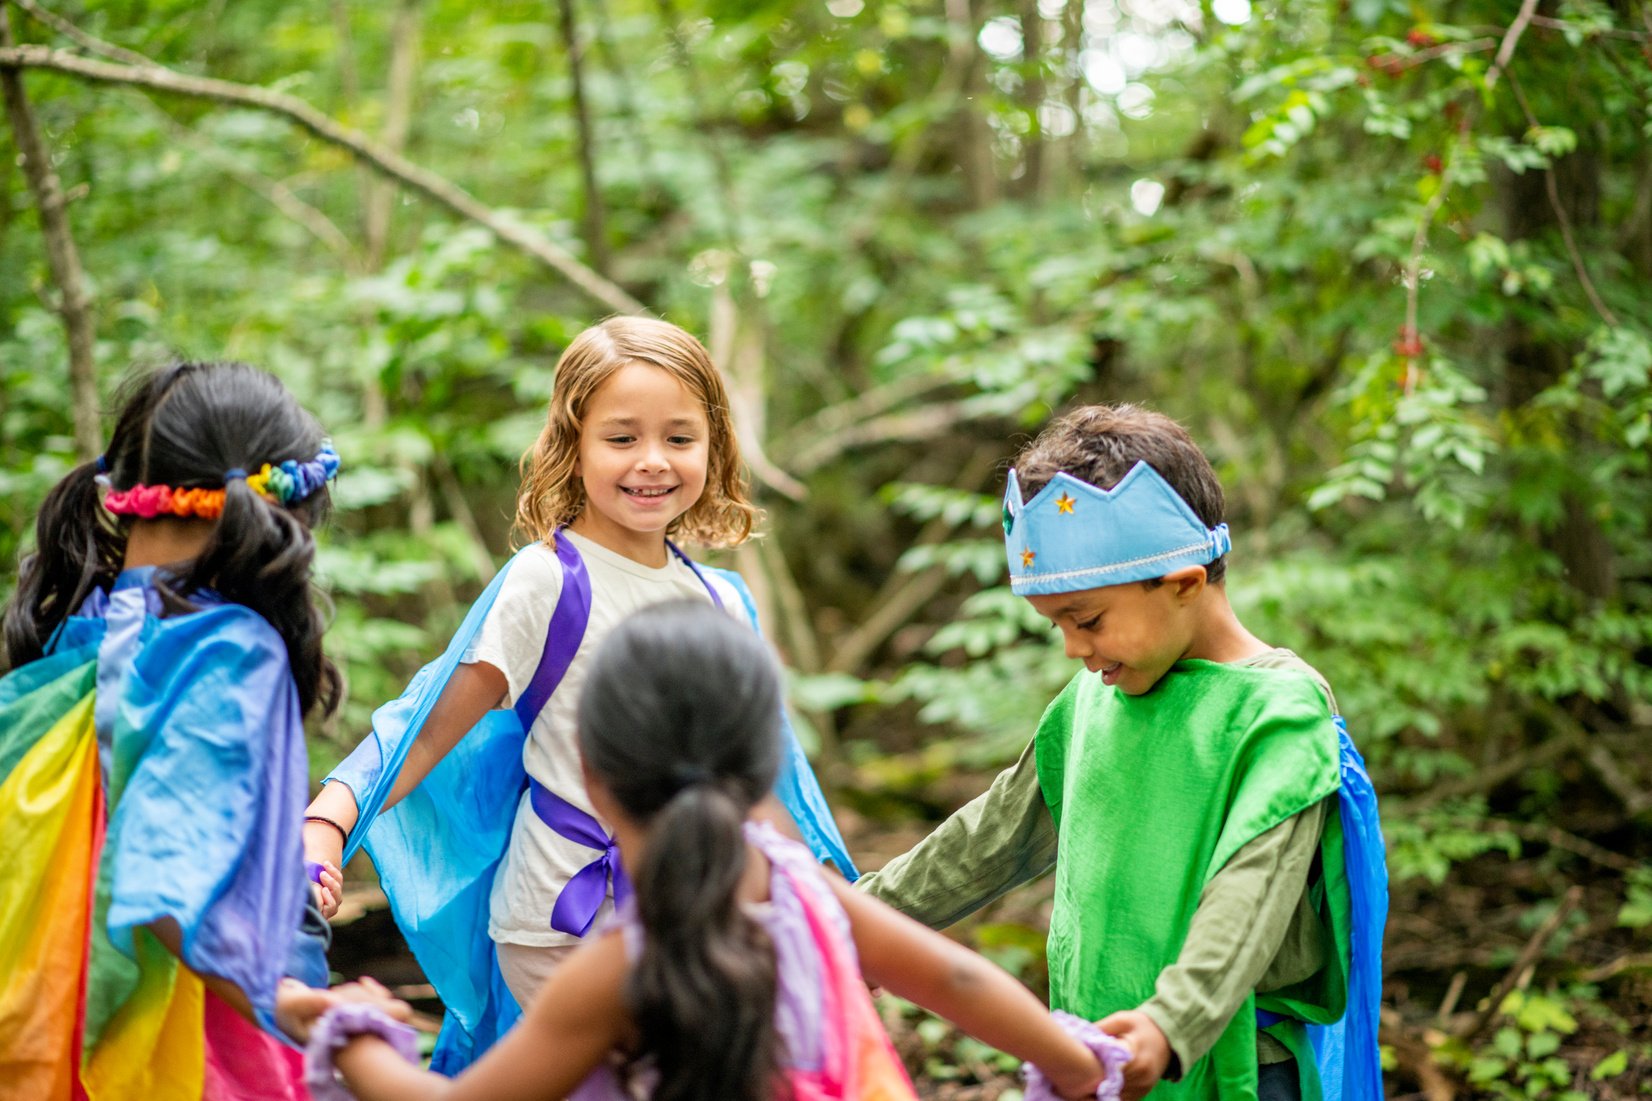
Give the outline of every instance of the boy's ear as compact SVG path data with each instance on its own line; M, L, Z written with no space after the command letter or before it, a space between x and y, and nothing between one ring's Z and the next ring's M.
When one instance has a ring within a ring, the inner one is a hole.
M1208 583L1208 575L1206 567L1201 565L1191 565L1166 573L1161 579L1162 584L1171 588L1173 596L1178 602L1187 603L1201 595Z

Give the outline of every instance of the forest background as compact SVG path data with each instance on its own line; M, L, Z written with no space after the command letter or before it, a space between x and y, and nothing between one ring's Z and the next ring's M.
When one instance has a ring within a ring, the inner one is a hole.
M73 461L98 453L110 398L129 366L180 356L244 359L277 371L332 430L346 462L320 568L337 613L327 644L350 678L348 706L312 734L318 775L364 732L369 712L441 645L465 604L509 553L516 458L536 435L558 351L580 327L612 312L653 311L700 333L727 374L767 519L765 536L727 559L754 582L820 770L869 864L900 851L1013 758L1072 667L1047 627L1004 587L998 504L1006 458L1053 412L1078 401L1136 400L1178 416L1206 446L1230 492L1233 602L1259 635L1300 651L1330 677L1382 794L1393 884L1383 1039L1396 1097L1633 1097L1652 1091L1652 477L1652 5L1640 0L1254 0L714 0L82 2L0 1L0 476L0 591L8 590L42 495ZM885 1007L927 1097L1013 1097L1004 1059L904 1006ZM1001 902L959 932L1038 987L1047 884Z

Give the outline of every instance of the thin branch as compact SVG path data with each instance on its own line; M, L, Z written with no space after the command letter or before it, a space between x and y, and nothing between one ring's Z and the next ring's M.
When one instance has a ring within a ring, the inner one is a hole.
M855 448L886 443L922 441L937 438L969 421L1008 413L1021 404L1022 399L1013 394L1002 400L985 399L978 397L935 403L851 424L834 433L820 437L807 444L791 457L787 465L801 477L805 476Z
M1638 817L1652 808L1652 794L1638 788L1625 774L1622 764L1604 745L1590 744L1584 754L1584 758L1604 784L1623 804L1630 817Z
M825 667L828 672L853 673L859 670L875 651L945 587L951 576L942 567L934 566L907 576L898 571L892 573L868 605L874 610L839 642ZM978 447L953 484L967 486L979 481L997 460L1001 449L995 442ZM959 524L937 516L925 525L913 542L913 547L941 544L956 531Z
M1604 37L1644 43L1652 39L1652 34L1616 28L1590 28L1585 37ZM1533 16L1530 21L1533 26L1547 30L1568 31L1578 29L1563 20L1545 16Z
M1521 979L1522 974L1533 965L1542 951L1582 900L1583 890L1582 886L1574 885L1566 893L1549 917L1527 942L1512 966L1493 990L1480 1010L1457 1034L1463 1040L1471 1040L1481 1034L1491 1022L1501 1015L1503 1002Z
M1583 973L1577 977L1580 981L1591 984L1600 983L1612 978L1626 970L1652 970L1652 952L1642 952L1625 954Z
M1488 91L1494 87L1499 77L1505 73L1520 38L1534 17L1539 0L1524 0L1519 12L1505 34L1492 65L1486 73L1485 84Z
M455 472L445 457L439 452L432 458L432 469L444 502L454 519L468 536L468 549L472 565L483 582L491 581L498 569L489 550L474 511L470 506Z
M936 390L957 385L959 380L939 374L911 374L902 376L888 383L856 393L853 397L827 407L794 425L787 433L796 439L809 439L842 431L869 418L882 415L908 401L922 397Z
M870 241L882 219L904 195L917 174L936 126L932 124L921 127L894 150L884 185L878 198L863 208L863 213L850 227L847 235L853 249L858 249ZM949 45L946 61L932 91L925 97L929 102L944 105L954 103L963 95L970 72L967 50L963 53L954 45ZM949 25L949 41L955 30Z
M718 206L725 225L725 238L730 248L743 255L742 243L744 239L740 215L740 205L735 192L734 176L718 132L707 125L705 106L707 98L704 94L699 75L682 32L681 19L674 0L656 0L661 19L665 25L674 58L683 72L695 121L705 140L705 144L723 200Z
M1607 849L1587 839L1553 825L1506 819L1467 818L1455 824L1485 832L1507 830L1523 840L1546 845L1553 849L1564 851L1621 874L1626 874L1642 867L1637 861Z
M1494 38L1480 38L1466 41L1448 42L1406 54L1397 59L1398 68L1405 69L1415 67L1443 57L1464 55L1481 52L1492 49L1500 43Z
M420 0L401 0L393 17L385 121L381 139L386 149L398 155L404 154L410 129L419 51L420 23ZM367 271L377 271L383 268L397 188L391 180L375 175L366 181L363 209L363 221Z
M607 308L626 314L647 314L647 308L629 293L586 266L539 231L511 220L443 177L410 162L361 133L341 125L299 98L265 88L209 78L188 76L158 65L118 65L85 58L60 50L28 45L0 48L0 71L33 68L59 72L96 82L143 87L162 92L245 106L283 116L323 141L346 150L355 158L463 217L492 231L501 241L545 265Z
M174 136L244 187L263 198L341 259L347 272L360 271L361 260L352 242L325 213L301 199L286 185L270 178L192 129L182 124L150 101L155 112L163 118Z
M1545 168L1545 190L1562 235L1562 240L1576 275L1594 310L1607 325L1616 327L1620 322L1600 296L1589 274L1575 239L1569 215L1560 199L1554 168L1551 162ZM1540 125L1512 71L1507 73L1510 86L1530 128L1535 128Z
M352 270L356 262L354 246L326 215L301 199L284 184L270 179L168 114L150 100L156 112L169 126L173 134L244 186L264 198L289 218L304 228L331 251L340 256ZM88 50L120 62L141 66L154 64L145 56L92 35L53 12L42 8L32 0L10 0L14 5L47 28L68 38Z
M63 189L43 143L18 70L0 67L0 89L24 174L39 212L50 271L58 290L57 310L64 325L69 355L68 369L76 452L83 461L93 459L102 449L94 356L95 334L90 297L86 287L84 273L69 223ZM15 51L9 12L0 2L0 53Z
M1406 267L1406 311L1401 336L1406 348L1402 353L1409 359L1420 356L1421 348L1418 325L1419 319L1422 255L1434 220L1443 205L1451 185L1454 164L1448 164L1440 174L1435 192L1425 206L1414 234ZM1404 393L1412 394L1420 373L1408 365L1404 377Z
M1579 729L1569 729L1557 736L1546 739L1536 747L1504 757L1500 763L1480 770L1471 776L1436 783L1416 797L1403 801L1400 813L1406 817L1414 817L1422 811L1449 799L1488 792L1519 775L1579 749L1584 743L1584 733Z
M92 35L57 14L41 8L32 0L10 0L13 4L43 25L95 53L127 64L146 65L153 63L147 57Z
M596 169L596 146L584 77L585 44L580 39L574 0L558 0L560 23L567 55L576 125L578 153L585 196L583 224L588 255L594 268L605 275L609 271L604 206Z
M802 501L807 495L807 487L771 460L763 443L767 430L764 400L764 350L761 332L752 327L759 323L744 316L733 294L726 262L713 288L707 347L713 362L721 367L728 381L732 415L741 452L747 466L758 481L793 501ZM724 252L725 261L733 259Z

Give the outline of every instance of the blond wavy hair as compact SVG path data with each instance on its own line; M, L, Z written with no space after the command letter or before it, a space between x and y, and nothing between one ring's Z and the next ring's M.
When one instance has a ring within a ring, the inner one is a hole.
M574 521L586 504L586 494L576 470L583 420L593 394L621 367L634 363L655 367L669 373L702 403L710 430L706 487L697 501L667 529L671 538L705 547L730 547L748 539L760 515L751 501L723 381L701 342L682 328L661 320L623 316L611 318L580 332L558 360L545 428L520 461L521 483L517 504L516 528L533 541L550 541L558 528Z

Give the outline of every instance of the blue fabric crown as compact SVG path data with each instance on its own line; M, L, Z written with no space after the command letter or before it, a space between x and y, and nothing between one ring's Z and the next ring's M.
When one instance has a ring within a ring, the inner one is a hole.
M1010 471L1004 505L1006 549L1013 593L1023 596L1055 594L1155 578L1188 565L1207 565L1232 549L1226 523L1210 530L1152 466L1139 460L1111 490L1103 490L1061 471L1031 501L1024 501L1015 471Z

